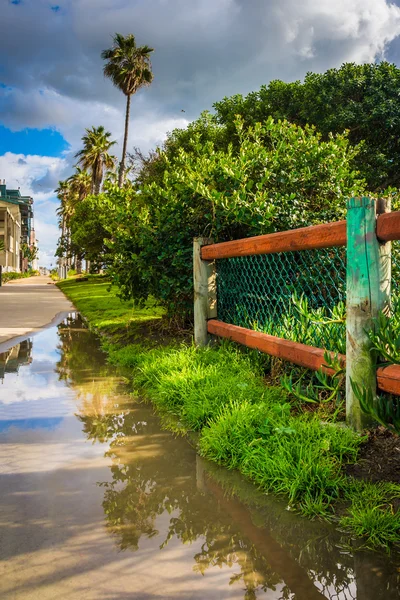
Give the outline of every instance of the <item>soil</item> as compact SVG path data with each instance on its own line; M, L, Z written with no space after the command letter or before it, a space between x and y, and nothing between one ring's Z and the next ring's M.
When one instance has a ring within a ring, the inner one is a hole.
M345 470L347 474L356 478L374 482L384 481L391 482L400 483L400 437L394 434L382 427L378 427L368 432L368 441L361 448L357 464L347 465Z

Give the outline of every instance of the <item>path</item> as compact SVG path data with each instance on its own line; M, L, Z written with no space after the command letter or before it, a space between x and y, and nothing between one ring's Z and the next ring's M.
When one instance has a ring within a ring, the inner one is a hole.
M10 346L9 340L14 340L27 334L40 331L56 319L57 315L75 310L72 304L54 284L49 276L38 276L29 278L12 281L0 287L0 352L7 350Z

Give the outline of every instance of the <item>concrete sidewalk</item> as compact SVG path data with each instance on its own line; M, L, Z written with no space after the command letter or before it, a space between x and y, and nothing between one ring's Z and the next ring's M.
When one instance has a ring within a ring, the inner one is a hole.
M49 276L36 276L7 283L0 288L0 352L6 350L6 346L10 347L10 343L5 343L14 338L18 338L32 332L38 332L48 325L61 313L67 313L75 310L74 306L54 284Z

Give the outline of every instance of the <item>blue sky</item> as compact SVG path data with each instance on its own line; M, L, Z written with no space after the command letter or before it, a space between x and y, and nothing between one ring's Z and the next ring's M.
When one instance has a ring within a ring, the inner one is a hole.
M16 154L38 154L43 156L58 157L62 156L70 147L69 143L64 138L57 130L48 128L42 129L25 128L19 131L12 131L0 124L0 155L4 155L7 151Z
M183 126L224 96L252 91L276 78L288 81L303 78L307 71L321 72L346 62L362 63L386 58L400 65L400 6L388 0L232 0L86 0L3 0L1 13L0 66L0 178L5 178L10 187L20 186L22 192L35 196L35 224L41 252L40 264L52 264L58 236L54 190L59 180L70 176L85 127L104 125L118 142L116 153L120 153L124 122L125 99L102 75L101 50L110 46L114 32L134 33L139 44L147 44L155 48L153 59L154 81L150 88L141 91L133 98L128 148L140 147L144 152L162 142L168 130Z

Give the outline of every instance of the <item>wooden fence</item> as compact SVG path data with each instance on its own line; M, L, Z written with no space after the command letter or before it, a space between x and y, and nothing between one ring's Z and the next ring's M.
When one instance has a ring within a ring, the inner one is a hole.
M216 293L216 260L236 257L346 246L347 250L346 355L338 355L346 368L346 413L348 422L356 429L362 429L366 422L352 388L350 380L362 387L369 387L375 396L377 387L384 392L400 395L400 364L376 368L368 334L379 311L388 309L390 305L391 257L391 241L400 239L400 212L391 212L386 202L365 198L351 198L347 205L347 220L233 241L214 244L211 239L201 238L194 239L194 284L195 342L199 345L207 344L211 335L226 338L306 368L317 370L321 369L332 374L324 365L324 350L217 320L218 300Z

